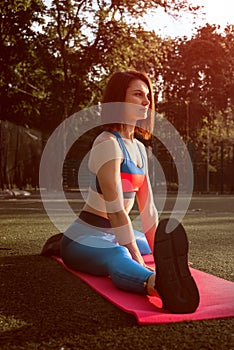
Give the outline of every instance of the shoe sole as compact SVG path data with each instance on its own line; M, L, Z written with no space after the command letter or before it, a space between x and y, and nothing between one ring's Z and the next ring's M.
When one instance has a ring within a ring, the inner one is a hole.
M156 267L156 280L155 287L161 298L163 303L163 307L174 313L194 313L198 306L200 299L198 289L189 269L188 262L188 239L185 231L182 225L175 219L170 219L174 221L173 224L175 228L171 233L166 233L166 229L169 219L164 219L160 221L160 222L156 231L154 251L154 256Z

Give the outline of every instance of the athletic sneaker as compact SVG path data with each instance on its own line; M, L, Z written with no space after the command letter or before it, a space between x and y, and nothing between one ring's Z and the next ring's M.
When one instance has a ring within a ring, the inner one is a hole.
M175 219L162 219L160 222L156 231L154 246L154 258L156 266L156 277L155 288L163 301L163 307L174 313L182 314L195 312L199 304L200 297L199 296L199 292L195 282L190 272L188 264L188 240L184 227ZM169 222L174 228L171 233L166 233L166 228Z

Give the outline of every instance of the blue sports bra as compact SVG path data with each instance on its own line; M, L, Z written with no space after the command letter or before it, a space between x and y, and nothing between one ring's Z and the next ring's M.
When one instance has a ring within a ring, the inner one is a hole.
M139 190L143 183L145 179L145 162L144 157L140 148L138 144L138 147L141 155L142 161L142 167L139 168L131 159L128 151L125 145L123 140L118 132L110 130L107 131L115 135L117 139L124 156L123 161L120 166L120 172L122 184L123 194L124 198L135 198L135 193ZM90 187L95 191L101 194L102 192L96 174L90 172Z

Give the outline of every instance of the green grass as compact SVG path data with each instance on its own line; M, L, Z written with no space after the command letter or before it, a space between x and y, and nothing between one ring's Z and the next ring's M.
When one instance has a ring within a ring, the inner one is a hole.
M57 232L43 211L40 203L34 205L34 210L27 210L27 206L24 202L16 203L6 201L2 206L0 232L0 270L1 274L0 285L1 294L0 301L0 325L1 331L0 348L4 350L15 349L112 349L157 349L161 350L178 349L205 349L230 350L234 348L234 319L222 319L146 326L139 326L133 316L120 310L96 293L80 280L66 271L56 262L38 255L46 238ZM189 260L193 262L193 267L233 281L233 268L234 264L233 251L234 244L233 227L234 223L233 214L223 213L189 213L183 221L188 233L190 244L190 253Z

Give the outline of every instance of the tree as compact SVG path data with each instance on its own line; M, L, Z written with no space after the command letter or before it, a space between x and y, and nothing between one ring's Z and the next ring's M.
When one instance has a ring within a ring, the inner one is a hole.
M39 116L36 100L42 98L40 86L37 81L38 77L38 72L34 64L36 53L34 50L36 37L32 27L36 23L41 24L43 21L41 15L43 13L44 7L41 0L23 1L18 0L6 1L1 0L0 27L0 65L1 69L0 78L0 118L11 120L18 124L27 125L31 119Z
M227 27L224 33L220 33L217 26L211 26L207 24L204 28L199 29L197 34L189 40L187 38L176 40L168 48L168 60L164 63L162 71L162 81L163 99L159 104L159 108L174 125L187 142L189 149L192 150L194 164L195 168L199 163L199 181L205 183L208 191L210 186L209 180L212 180L213 189L221 186L216 182L219 177L224 179L225 173L224 165L227 158L229 169L232 163L233 155L230 150L233 152L233 85L234 80L233 63L233 26ZM218 176L210 176L215 173Z
M84 0L79 1L69 0L53 0L51 8L46 10L41 0L24 1L20 0L12 0L7 2L2 0L0 19L0 50L1 80L0 85L1 117L20 124L38 128L52 130L67 116L79 109L99 101L107 75L115 69L124 69L130 66L134 68L142 67L153 70L154 61L158 70L157 58L162 54L156 48L159 42L154 33L146 33L142 27L142 16L158 7L162 7L172 15L178 15L181 10L195 12L197 8L190 6L186 0L177 1L169 0L163 2L159 0L144 1ZM151 50L144 46L144 42L150 43Z
M143 29L141 24L141 17L148 11L160 6L170 13L178 14L179 8L190 11L196 11L195 7L189 6L188 2L183 0L176 3L171 0L162 2L158 0L150 1L109 1L105 0L89 1L54 0L47 14L50 18L49 22L44 28L44 42L48 51L55 57L57 73L53 78L56 83L56 88L52 82L54 100L60 107L60 120L54 114L54 118L59 122L75 111L83 107L99 101L107 75L117 69L136 68L145 68L153 70L156 61L156 70L161 53L158 49L159 40L155 33L146 33ZM146 43L151 45L151 51L148 47Z
M46 137L68 116L81 109L97 103L101 100L102 92L109 74L119 69L137 69L144 70L149 73L155 82L155 90L157 95L163 61L167 54L163 40L154 33L146 32L143 27L142 16L158 7L162 7L172 15L178 15L181 9L193 12L197 9L191 7L186 0L177 1L171 0L164 1L158 0L143 1L85 0L53 0L51 8L46 10L41 0L12 0L7 2L2 0L3 9L0 15L0 63L1 67L0 96L1 107L0 114L2 119L7 119L15 123L40 130Z
M215 118L215 113L219 111L225 112L228 102L231 97L230 93L230 89L233 73L231 52L228 48L226 40L221 34L217 32L217 27L208 25L200 29L196 35L191 39L183 39L175 40L168 52L168 61L164 64L162 72L163 80L163 102L160 109L165 111L172 122L181 126L181 130L183 134L187 133L189 127L190 137L196 136L196 131L202 124L203 117Z

